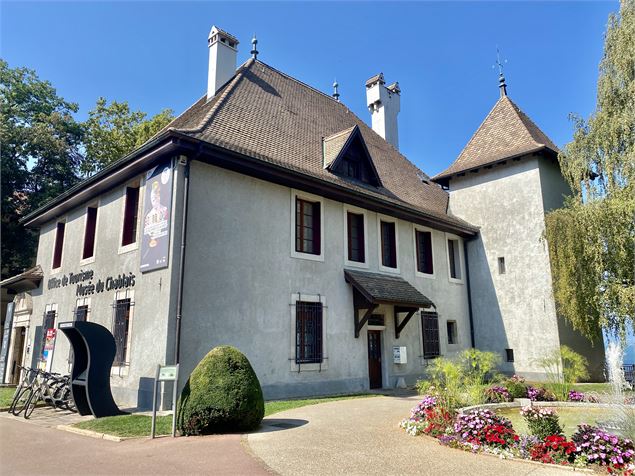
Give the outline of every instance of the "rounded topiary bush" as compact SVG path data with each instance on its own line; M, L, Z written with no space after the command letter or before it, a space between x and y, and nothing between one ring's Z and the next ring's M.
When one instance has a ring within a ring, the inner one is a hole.
M178 426L182 435L192 435L251 430L257 428L264 416L264 401L261 387L257 377L247 358L236 348L229 346L219 346L210 351L195 368L182 391L179 403Z

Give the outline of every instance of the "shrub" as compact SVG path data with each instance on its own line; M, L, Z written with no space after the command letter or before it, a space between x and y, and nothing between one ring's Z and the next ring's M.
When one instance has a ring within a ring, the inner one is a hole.
M503 381L502 385L506 388L510 395L512 399L519 398L527 398L527 390L528 386L525 382L525 378L515 375L510 378Z
M454 425L454 429L460 439L474 445L481 445L492 444L503 447L518 439L514 432L510 421L489 410L475 410L458 416ZM498 441L494 441L492 436L494 432L503 433L502 442Z
M579 382L589 377L588 368L588 360L568 347L563 345L556 349L548 355L537 361L546 373L549 384L559 400L566 401L571 384Z
M535 401L556 401L556 396L549 390L542 387L537 387L529 386L527 389L527 396L530 400Z
M606 432L598 428L587 425L579 425L576 432L572 437L572 441L578 446L578 451L586 456L589 463L593 463L606 467L609 472L621 471L628 467L634 461L635 449L631 441Z
M484 393L486 403L493 403L508 402L512 400L511 396L509 392L505 387L497 386L493 386L486 389Z
M258 427L264 415L264 401L262 391L257 377L246 357L234 347L220 346L208 353L195 368L184 387L179 404L179 429L183 435L190 435L252 430Z
M533 446L530 452L531 459L535 461L539 461L543 463L558 464L566 465L574 462L576 458L576 445L571 442L567 442L565 437L558 435L552 435L544 438L543 442Z
M561 435L562 431L557 414L552 409L544 408L540 408L527 406L522 408L520 412L527 424L530 432L541 440L551 435Z

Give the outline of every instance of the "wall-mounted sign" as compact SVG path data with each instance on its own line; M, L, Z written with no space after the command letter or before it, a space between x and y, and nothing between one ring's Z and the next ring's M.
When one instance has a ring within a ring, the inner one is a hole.
M407 362L407 348L404 346L394 346L393 349L393 363L398 364L406 364Z
M44 347L43 350L41 364L41 368L47 371L47 372L51 370L52 362L52 356L55 348L56 330L55 328L51 328L46 330Z
M146 173L142 230L140 271L146 272L167 267L168 263L172 190L173 174L171 159L160 164Z
M60 277L51 277L48 281L48 290L64 287L75 284L76 286L76 296L81 297L112 290L117 290L135 286L135 280L136 276L131 272L118 274L117 276L109 276L103 279L94 278L94 270L80 270L80 273L73 273L65 274Z

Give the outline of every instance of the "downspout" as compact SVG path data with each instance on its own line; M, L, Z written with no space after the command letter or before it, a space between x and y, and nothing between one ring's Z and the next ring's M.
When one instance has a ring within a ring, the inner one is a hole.
M468 241L464 240L464 257L466 273L467 296L468 298L468 313L469 317L470 333L471 347L475 348L474 328L472 307L471 290L470 282L469 263L467 249L467 242Z
M176 328L175 337L175 348L174 363L177 364L180 362L180 348L181 328L182 314L185 261L187 226L188 205L189 185L190 163L190 158L186 157L184 164L184 183L182 213L181 238L179 265L179 274L177 290Z

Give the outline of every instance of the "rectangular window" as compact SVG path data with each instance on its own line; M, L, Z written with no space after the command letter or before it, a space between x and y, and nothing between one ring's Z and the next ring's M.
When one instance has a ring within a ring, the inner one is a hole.
M505 274L506 272L505 262L505 258L503 257L499 257L498 260L498 264L499 274Z
M461 272L460 255L459 240L455 239L448 239L448 245L449 267L450 277L457 280L461 279Z
M320 225L320 202L312 202L298 198L296 198L296 251L309 254L320 255L321 251L321 245L320 240L321 236Z
M514 353L513 349L505 349L506 355L506 361L509 362L514 362Z
M82 255L82 259L90 258L94 256L94 249L96 233L97 211L97 207L88 207L86 213L86 217L84 239L84 243Z
M415 241L416 245L417 271L427 274L433 274L432 242L431 232L416 230Z
M129 327L130 322L131 302L130 298L116 300L114 305L115 309L113 331L113 335L115 339L116 347L116 352L113 365L124 365L127 361L127 354Z
M57 223L56 232L54 251L53 262L52 268L56 269L60 267L62 262L62 257L64 240L65 230L65 224L66 223L62 222Z
M438 319L437 313L429 312L421 312L423 335L423 348L424 358L427 359L438 357L440 354L440 345Z
M46 343L46 338L47 334L50 329L55 329L56 314L56 310L52 309L45 312L44 315L42 327L42 339L40 353L40 360L44 361L45 356L44 355Z
M348 241L348 260L361 263L365 262L364 227L364 215L348 212L347 215Z
M310 302L296 301L296 363L321 363L323 359L322 356L322 334L323 306L321 302Z
M75 312L75 321L84 322L88 321L87 320L88 312L88 305L80 305L76 307Z
M371 326L385 326L385 320L384 315L378 314L371 314L371 315L368 320L368 325Z
M397 269L396 243L395 228L395 222L386 222L380 221L381 233L382 266Z
M124 246L132 244L136 242L138 217L139 197L139 186L127 186L125 194L125 202L123 226L122 239L121 245Z
M456 321L447 321L446 325L447 327L447 332L448 344L452 345L457 343L457 326Z

